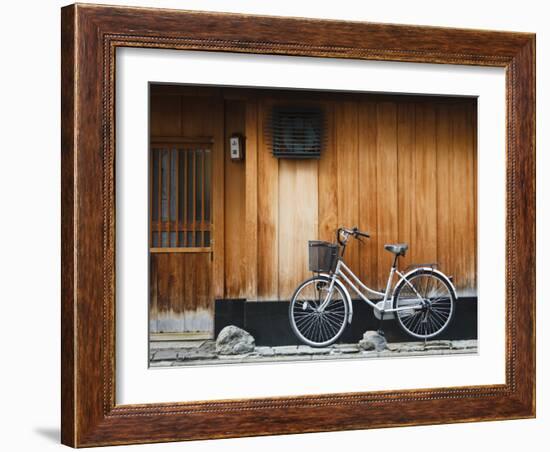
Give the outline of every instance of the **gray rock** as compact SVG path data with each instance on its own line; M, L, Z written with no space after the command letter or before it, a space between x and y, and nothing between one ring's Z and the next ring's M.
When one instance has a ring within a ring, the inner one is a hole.
M253 352L255 348L255 339L250 333L233 325L229 325L221 330L216 340L216 352L220 355L238 355Z
M233 349L231 354L245 354L254 351L255 346L253 342L251 346L248 342L239 342L234 344Z
M375 350L379 352L387 348L387 342L385 337L374 331L366 331L363 336L363 338L359 341L358 346L363 350Z

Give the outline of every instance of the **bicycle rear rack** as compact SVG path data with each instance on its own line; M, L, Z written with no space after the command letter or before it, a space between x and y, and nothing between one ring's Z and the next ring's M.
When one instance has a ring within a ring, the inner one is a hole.
M405 273L416 268L424 267L428 267L432 269L436 269L439 265L438 263L414 263L416 264L411 264L407 267L405 268L404 273Z
M432 270L436 269L440 265L437 263L420 263L416 264L412 264L407 267L404 271L404 273L408 273L407 272L416 268L427 267L431 268ZM453 282L453 276L447 275L446 275L451 282Z

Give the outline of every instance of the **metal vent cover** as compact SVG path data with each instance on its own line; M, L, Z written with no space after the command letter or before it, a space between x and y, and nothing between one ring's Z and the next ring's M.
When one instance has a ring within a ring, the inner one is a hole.
M303 159L308 158L319 158L325 141L325 119L323 109L315 107L283 106L274 106L271 111L267 121L266 134L266 142L270 146L273 156L279 158Z

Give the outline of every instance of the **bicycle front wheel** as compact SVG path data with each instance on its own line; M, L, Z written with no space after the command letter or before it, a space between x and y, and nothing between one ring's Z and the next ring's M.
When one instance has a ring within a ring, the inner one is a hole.
M407 280L402 280L396 288L394 296L394 306L397 310L395 316L400 326L407 334L420 339L429 339L441 334L449 325L454 313L456 299L452 287L445 278L429 270L419 269L406 276Z
M335 342L343 334L348 316L348 306L346 298L341 289L335 284L328 300L329 290L331 281L328 277L317 276L304 281L296 290L290 302L289 311L290 324L294 333L303 343L315 347L325 347ZM322 310L321 306L326 299L328 301Z

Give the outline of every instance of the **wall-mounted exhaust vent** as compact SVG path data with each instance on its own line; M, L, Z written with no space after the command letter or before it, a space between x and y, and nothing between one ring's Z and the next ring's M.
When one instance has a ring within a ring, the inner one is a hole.
M266 141L270 145L273 155L278 158L292 158L296 159L313 158L320 158L321 151L323 146L325 137L324 116L322 109L319 108L287 106L275 106L272 110L267 122L266 135Z

